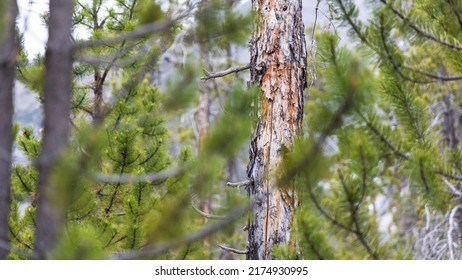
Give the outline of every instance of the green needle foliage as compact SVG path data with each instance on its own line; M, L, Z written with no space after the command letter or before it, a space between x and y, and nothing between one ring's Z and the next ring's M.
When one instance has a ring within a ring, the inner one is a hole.
M51 203L67 213L66 228L50 257L58 259L92 259L113 258L131 252L164 244L172 244L170 249L140 258L180 259L217 258L220 252L212 241L199 240L177 244L173 242L205 227L203 215L194 211L196 196L223 190L223 174L227 158L239 152L249 135L255 120L253 110L257 91L246 89L242 83L236 83L225 99L224 114L217 118L217 125L211 127L211 133L206 138L203 153L194 155L186 143L176 154L171 132L167 128L167 118L180 110L188 111L188 105L197 98L200 73L193 63L186 63L164 83L157 85L152 82L158 80L159 62L166 51L173 46L174 38L183 27L177 22L159 32L118 41L98 43L90 48L77 48L75 55L71 121L73 129L67 148L53 171L51 179L57 187ZM165 5L158 1L117 0L114 5L106 5L115 1L95 0L90 3L76 1L74 16L75 37L77 46L86 40L93 41L116 36L170 18L174 12L175 2ZM29 161L15 165L13 172L13 200L11 205L10 230L12 247L10 259L29 259L34 247L36 202L38 173L35 167L35 161L40 153L42 134L29 127L17 128L16 144ZM208 15L225 14L225 19L218 15L207 24L220 27L212 32L198 33L195 41L220 39L217 49L227 44L242 43L247 33L250 20L244 21L244 16L228 10L225 1L215 1L207 10ZM19 80L37 95L37 99L43 103L43 88L44 58L40 56L30 62L22 47L19 64ZM235 207L232 200L217 199L219 213L224 215ZM222 239L237 238L226 228L219 234ZM237 30L233 27L240 21L247 29ZM246 203L240 199L236 203Z
M251 15L235 11L236 1L219 0L203 1L194 6L178 1L95 0L74 2L74 58L71 124L73 128L65 151L54 168L50 179L57 188L49 202L66 213L66 227L50 257L58 259L138 258L143 259L207 259L228 258L231 250L244 255L247 215L227 216L248 203L246 181L241 191L225 187L230 160L242 161L239 171L244 175L250 136L258 121L258 103L262 95L258 88L248 88L237 73L218 80L209 79L214 73L232 66L232 48L248 43L253 21ZM317 52L310 65L318 78L311 86L305 104L303 131L292 147L282 147L285 158L277 175L281 186L293 185L297 190L295 217L290 223L295 243L275 247L274 256L281 259L454 259L461 257L462 138L462 99L460 94L462 75L462 1L372 1L365 7L368 17L350 0L329 1L333 23L347 29L351 38L343 40L338 34L315 34ZM10 224L11 259L29 259L34 249L36 220L38 173L35 163L41 150L42 131L15 124L15 145L28 159L13 166ZM44 56L29 60L23 46L18 56L18 79L43 103ZM176 120L191 119L198 114L194 104L207 98L207 132L199 137L192 122L172 123ZM167 53L181 57L175 68L165 67L160 63ZM165 28L137 35L138 31L165 23ZM233 244L240 249L222 250L216 244ZM215 223L223 222L227 225L214 228ZM180 21L168 22L179 15ZM0 3L0 15L6 6Z
M334 1L330 7L339 24L347 29L356 45L352 51L338 46L337 34L318 37L317 67L319 79L311 91L310 101L306 105L307 113L306 132L293 151L288 154L282 178L286 180L296 177L302 207L297 211L296 221L300 252L281 251L282 258L332 259L368 259L413 258L436 259L460 258L460 232L454 229L454 224L460 224L460 217L457 213L460 202L460 94L460 51L461 1L371 1L365 9L370 16L366 20L360 19L360 10L353 1Z

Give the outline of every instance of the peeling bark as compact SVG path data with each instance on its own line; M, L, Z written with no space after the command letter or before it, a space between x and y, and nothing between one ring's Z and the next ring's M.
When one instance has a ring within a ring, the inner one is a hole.
M247 168L247 174L253 183L249 190L251 197L255 204L249 224L248 249L247 259L273 259L273 246L280 244L289 244L295 247L295 242L291 237L294 209L297 203L296 195L291 186L277 186L276 173L281 163L284 149L292 147L294 139L301 129L303 113L303 91L306 87L307 66L306 55L306 46L302 16L302 0L252 0L253 7L256 17L256 26L250 48L251 56L251 84L261 87L261 102L259 114L259 123L254 133L250 150L250 162Z
M73 8L73 0L50 0L49 35L45 57L44 102L44 134L42 142L42 149L37 162L39 174L36 238L36 246L34 254L34 258L42 259L47 258L58 242L61 232L65 228L66 210L65 199L59 194L64 186L57 186L51 178L53 170L67 143L70 130L71 98L72 74L72 54L73 46L71 40L71 35Z
M13 91L14 85L16 60L18 48L18 44L15 33L16 18L18 13L18 8L15 0L10 0L8 9L5 11L4 32L0 36L0 244L4 245L0 247L0 259L6 259L9 253L9 248L10 244L8 234L8 227L9 211L11 196L11 174L13 137L12 133L13 111Z

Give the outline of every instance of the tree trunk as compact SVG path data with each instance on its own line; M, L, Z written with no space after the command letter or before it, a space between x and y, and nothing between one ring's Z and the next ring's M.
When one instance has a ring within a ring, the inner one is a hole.
M15 31L16 19L18 12L17 4L15 0L9 0L7 7L2 16L5 19L3 29L0 35L0 259L6 259L10 250L10 244L8 234L8 224L10 202L11 186L12 145L13 139L12 132L13 110L13 92L15 76L15 69L18 46Z
M55 246L65 225L66 215L66 207L63 197L60 197L60 191L63 187L54 183L51 176L56 163L66 146L69 134L70 128L72 73L72 54L73 46L71 40L71 35L73 8L73 0L50 0L49 31L49 37L46 50L45 63L44 94L44 133L41 152L37 162L39 173L36 239L34 257L40 259L47 258Z
M247 259L273 259L273 246L280 244L288 244L295 247L295 241L291 237L294 209L297 203L296 194L291 186L278 186L276 173L280 165L284 149L292 147L294 139L300 130L303 116L303 91L306 86L306 47L302 17L302 0L252 0L253 7L256 18L256 26L250 48L251 56L251 84L262 87L261 102L259 114L259 121L251 143L250 154L250 162L247 168L247 174L252 184L249 189L251 198L255 204L252 217L249 222L248 249Z

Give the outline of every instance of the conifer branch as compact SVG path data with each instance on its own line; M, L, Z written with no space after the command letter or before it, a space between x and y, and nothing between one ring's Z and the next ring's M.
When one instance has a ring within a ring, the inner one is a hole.
M362 230L361 227L358 215L359 210L359 206L362 201L355 202L352 194L349 190L343 175L339 169L338 171L338 175L342 186L347 197L347 201L349 205L350 211L351 216L350 216L353 223L355 229L350 232L354 233L360 242L372 258L377 260L379 257L377 253L373 250L368 242L367 242L365 234Z
M122 183L120 181L116 183L114 190L111 196L110 201L108 205L105 209L106 214L107 213L110 213L115 200L117 194ZM120 174L123 174L126 167L130 165L126 162L127 157L127 153L122 152L123 159L122 162L121 167ZM125 145L124 149L125 152L127 149L127 148ZM127 142L124 144L127 145Z
M248 249L244 250L240 250L233 248L227 246L222 244L216 244L218 247L226 251L237 254L248 254L249 250Z
M368 128L388 147L391 151L400 157L404 159L408 159L408 156L406 155L397 148L380 132L378 128L374 126L372 122L367 119L360 111L356 109L356 112L365 123Z
M346 225L340 222L336 219L328 214L326 210L323 208L310 187L307 187L309 196L315 207L321 214L323 216L329 221L336 226L349 232L353 232L353 230Z
M337 2L345 18L348 23L352 28L354 32L362 42L375 51L376 49L369 41L366 37L361 31L359 26L353 20L350 15L352 11L347 11L347 10L343 2L343 0L339 0L335 1Z
M435 170L434 172L439 175L447 178L457 180L461 182L462 182L462 177L460 176L455 175L453 174L449 174L441 170Z
M391 64L393 68L398 74L400 77L407 81L418 84L426 84L431 83L434 81L428 80L421 80L410 77L402 72L400 68L401 67L395 60L389 48L387 43L387 39L385 35L385 31L382 20L381 22L380 20L381 25L380 26L380 35L383 47L384 48L386 57Z
M458 21L460 28L462 28L462 17L460 8L457 5L453 0L446 0L447 2L450 6L452 10Z
M227 215L224 218L213 223L211 223L199 230L188 235L173 240L169 242L162 243L157 245L149 245L139 250L116 253L112 256L114 260L115 259L124 259L122 260L138 259L146 257L153 257L163 253L167 252L176 248L183 245L187 245L211 235L219 230L224 226L228 224L241 216L252 208L254 204L250 203L249 204L242 206L236 208Z
M320 250L320 248L316 247L320 245L320 242L317 240L313 240L310 233L305 230L303 231L302 232L302 236L305 240L305 242L309 244L309 248L314 255L315 255L317 260L324 260L327 258L323 256L324 250ZM308 226L305 220L303 219L301 219L301 224L302 228L308 228Z
M427 179L425 175L424 168L424 163L422 158L420 158L419 161L419 174L423 184L424 184L425 189L428 195L429 193L430 195L430 188L428 184Z
M458 50L462 50L462 46L452 44L446 41L444 41L427 32L426 32L420 28L418 26L402 13L394 7L389 2L385 0L380 0L383 4L387 5L393 12L393 13L401 19L413 30L418 34L423 37L448 47L451 48Z
M201 210L196 206L195 207L194 203L191 203L192 208L198 213L205 218L210 219L223 219L226 217L224 216L216 215L208 213L205 212Z
M209 72L205 70L204 71L206 75L207 76L201 77L202 82L203 81L205 81L211 79L225 76L233 73L237 73L242 71L250 69L250 64L249 64L242 66L232 67L228 69L222 71L216 72Z
M32 246L28 244L24 241L20 239L20 238L14 231L11 227L12 226L8 226L8 229L11 235L17 242L25 247L30 250L33 250ZM34 221L34 225L35 227L35 223Z
M403 65L403 69L404 68L410 71L426 76L432 79L434 79L430 82L441 81L457 81L462 79L462 75L454 76L450 76L438 74L433 73L422 70L412 67L408 65Z
M191 12L191 10L173 18L142 25L136 29L133 30L114 37L83 41L75 44L74 49L92 48L93 47L105 46L119 43L123 41L140 38L151 33L155 33L163 31L173 27L178 21L185 18L189 16Z
M26 259L30 257L30 254L25 250L17 249L12 246L7 242L1 239L0 240L0 250L4 250L8 252L18 254L16 255L22 256L19 258L24 258ZM30 250L32 249L30 248L29 248Z
M20 183L27 192L30 193L32 192L32 189L28 186L27 185L23 178L22 179L22 175L19 172L18 168L16 166L14 169L15 176L16 175L19 180Z
M150 42L142 46L135 55L120 60L122 57L130 53L133 49L129 47L123 48L124 49L119 49L116 53L104 56L100 55L95 55L93 56L81 54L75 54L75 60L86 63L90 65L99 66L97 65L108 64L109 68L113 66L121 67L125 67L134 63L140 59L149 52L150 47L154 43L150 41Z
M421 84L425 84L432 83L438 81L457 81L462 79L462 75L456 76L450 76L438 74L433 73L418 69L414 67L408 65L402 64L404 65L399 65L394 58L387 44L387 39L385 36L385 29L381 20L380 31L382 44L384 48L386 56L389 61L392 65L393 69L404 79L411 82ZM405 74L401 71L401 67L407 70L430 78L430 80L422 80L411 77Z
M149 182L153 182L163 180L173 176L179 175L185 172L189 167L185 165L183 166L175 166L155 173L137 174L110 174L96 173L92 176L98 180L105 183L132 183Z

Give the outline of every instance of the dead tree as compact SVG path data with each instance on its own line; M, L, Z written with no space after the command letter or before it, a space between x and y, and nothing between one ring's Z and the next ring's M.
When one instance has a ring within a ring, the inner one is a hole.
M302 0L252 0L253 8L256 18L256 25L250 47L251 59L251 77L250 84L261 87L261 102L259 112L259 122L254 133L250 149L250 161L247 167L247 174L251 183L249 190L254 206L248 229L248 250L247 259L273 259L273 246L280 244L296 245L290 233L293 227L293 219L294 209L297 205L296 193L291 186L282 186L278 185L276 173L280 166L285 148L289 148L293 145L294 139L300 130L303 116L303 92L307 84L306 80L307 74L306 46L302 16Z

